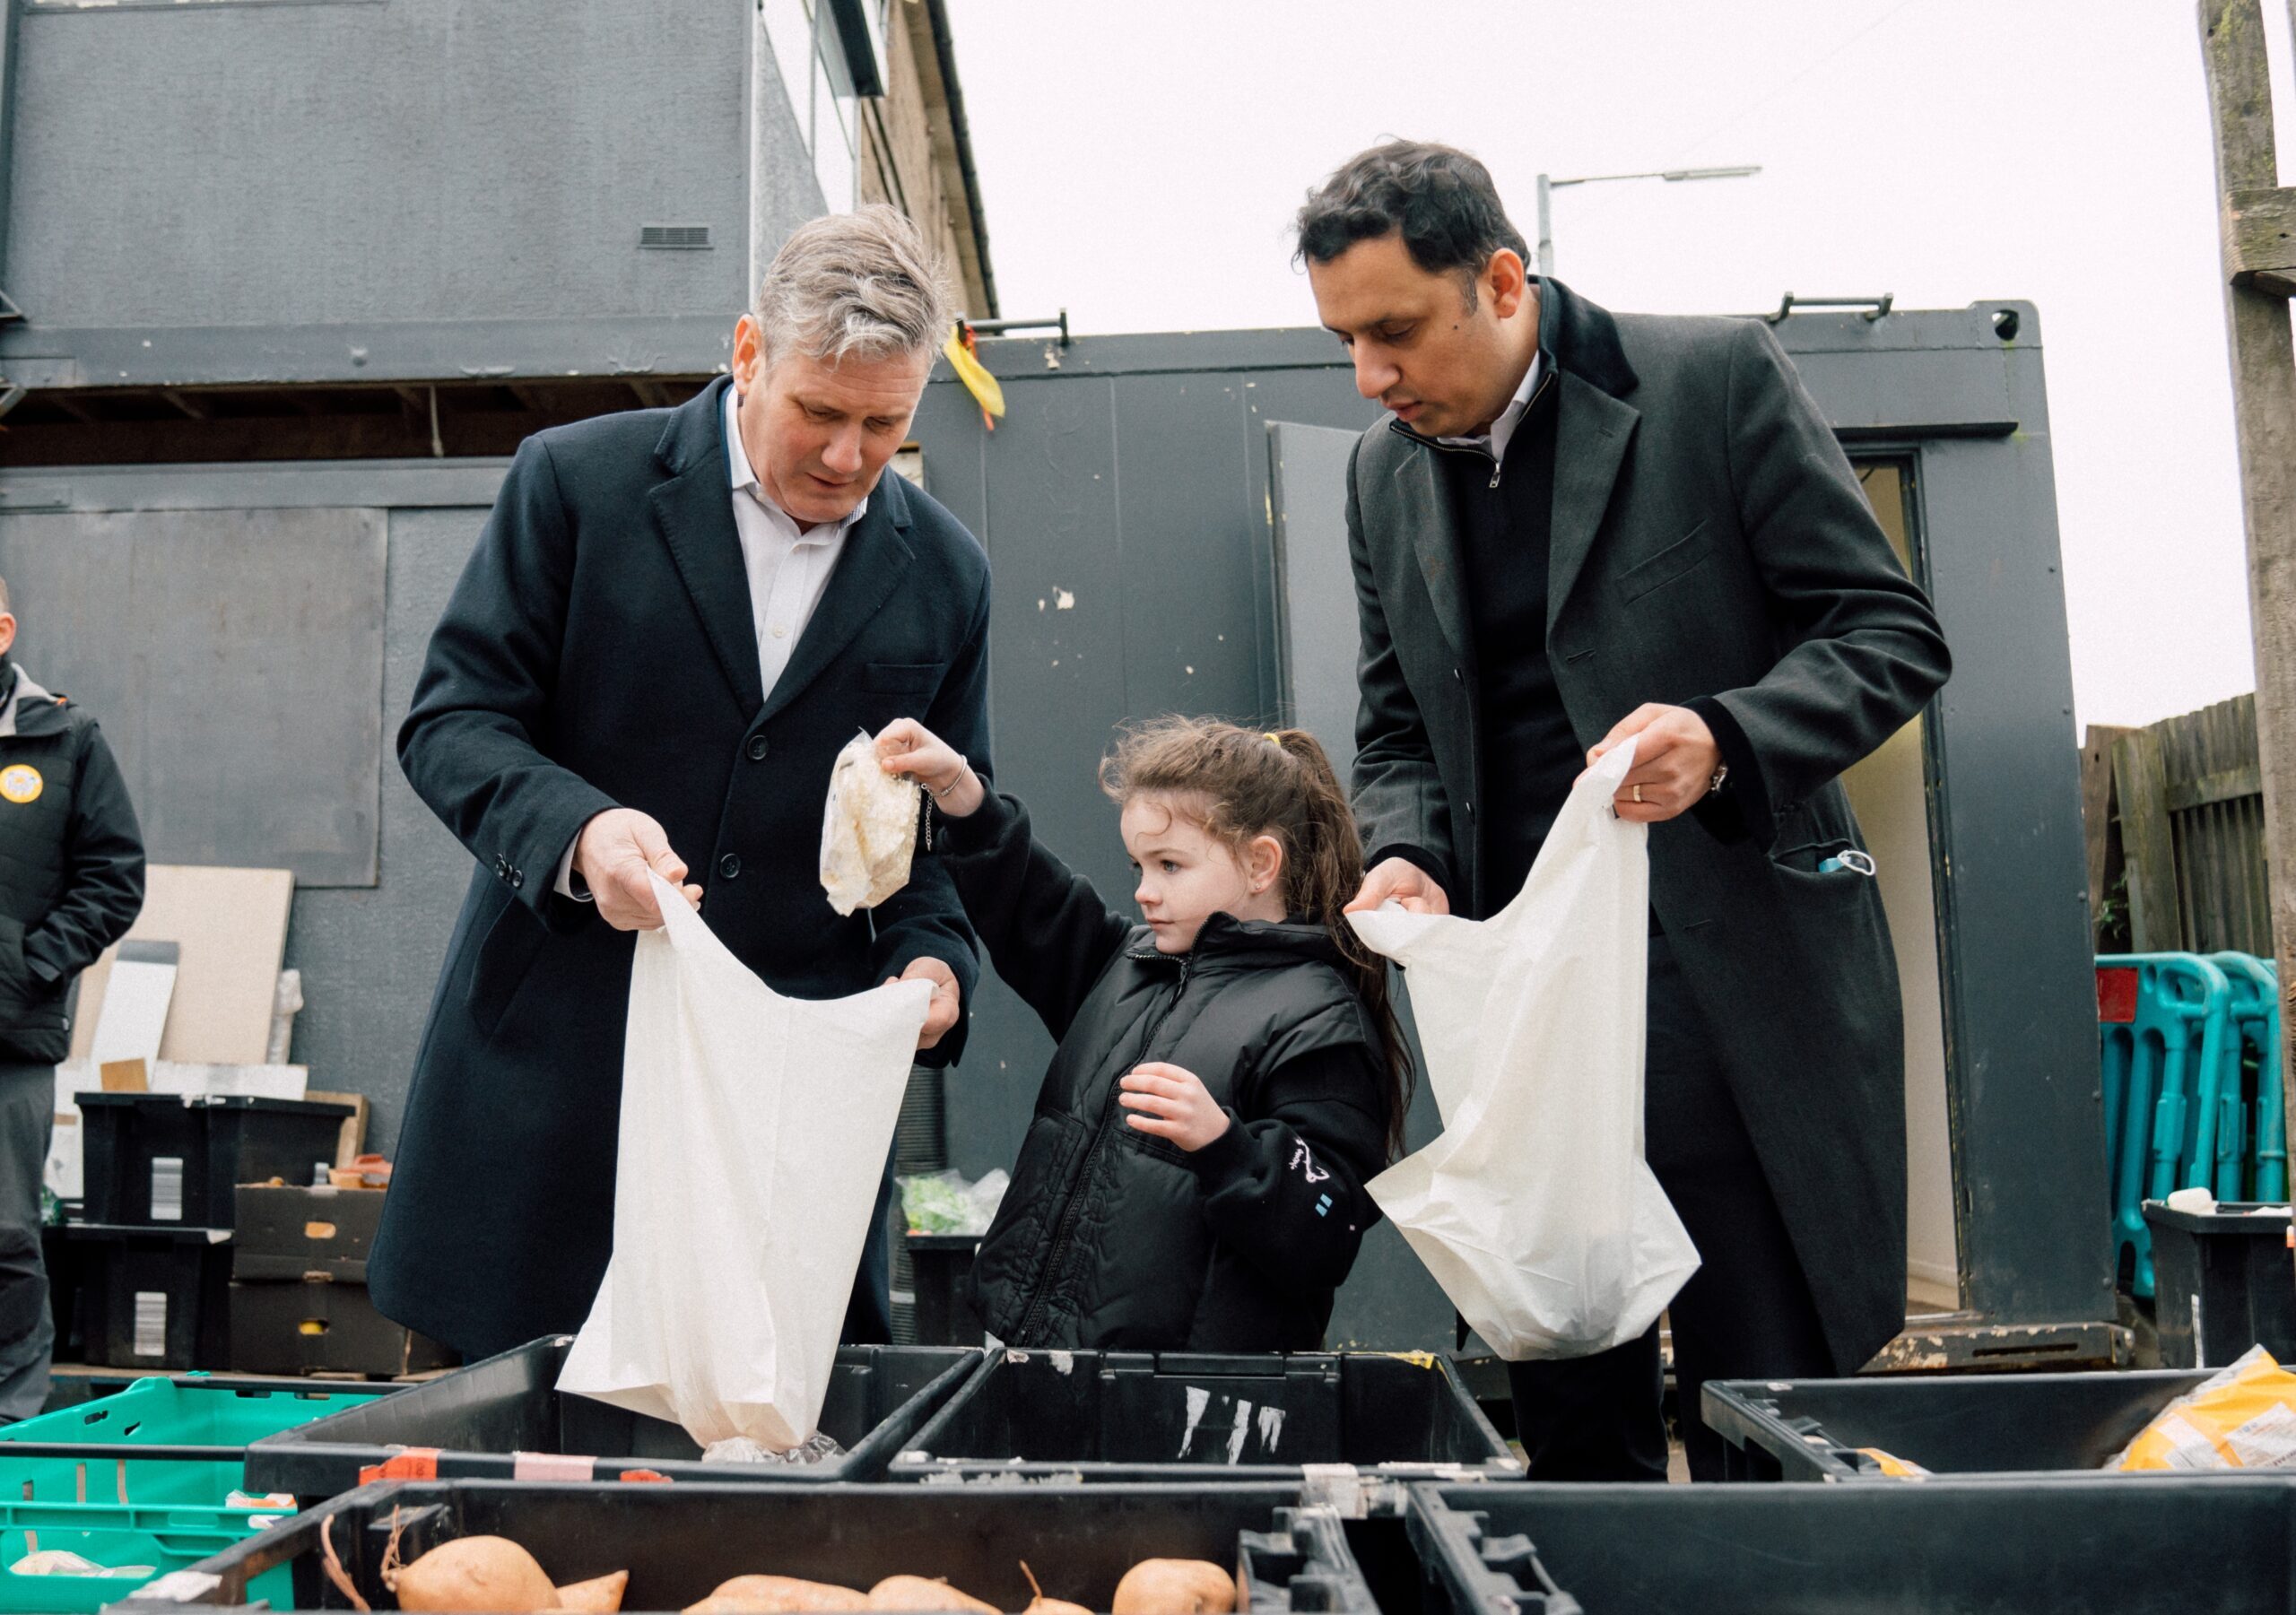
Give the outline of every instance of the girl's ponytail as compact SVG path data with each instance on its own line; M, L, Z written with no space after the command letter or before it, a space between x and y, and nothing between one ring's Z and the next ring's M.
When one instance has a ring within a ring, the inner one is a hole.
M1380 1037L1389 1082L1388 1154L1392 1159L1404 1154L1405 1124L1413 1088L1412 1061L1389 990L1387 961L1364 945L1343 911L1361 888L1365 873L1360 834L1348 796L1319 742L1306 730L1286 729L1268 736L1297 763L1304 782L1301 843L1287 873L1287 906L1322 925L1348 965L1353 985L1370 1012Z

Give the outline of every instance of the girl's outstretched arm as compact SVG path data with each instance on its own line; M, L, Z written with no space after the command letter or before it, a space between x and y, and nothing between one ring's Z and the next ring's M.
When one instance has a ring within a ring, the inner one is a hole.
M915 720L900 718L877 736L876 748L886 771L911 778L927 792L938 810L935 842L970 919L1002 978L1036 1012L1057 1040L1065 1037L1080 1004L1131 928L1126 919L1109 910L1091 885L1033 839L1026 810L1015 798L990 794L963 756Z

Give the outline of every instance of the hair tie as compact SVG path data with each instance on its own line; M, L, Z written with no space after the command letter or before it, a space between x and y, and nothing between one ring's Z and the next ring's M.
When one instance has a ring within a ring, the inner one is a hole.
M1281 750L1283 743L1279 734L1274 732L1264 732L1264 738L1272 745Z

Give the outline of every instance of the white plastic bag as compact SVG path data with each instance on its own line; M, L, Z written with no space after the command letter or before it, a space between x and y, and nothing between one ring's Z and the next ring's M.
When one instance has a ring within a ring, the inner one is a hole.
M620 1124L613 1258L591 1312L566 1360L558 1388L681 1424L701 1447L738 1436L783 1452L813 1435L826 1395L843 1318L931 991L929 982L900 982L828 1003L791 1000L775 993L735 958L673 887L653 881L665 925L637 938L631 977Z
M834 762L825 803L821 855L821 880L833 908L841 916L877 906L904 888L909 879L918 830L921 789L912 780L885 773L870 736L864 731L842 749Z
M1436 1141L1371 1180L1368 1187L1469 1324L1507 1360L1584 1356L1640 1336L1699 1265L1699 1256L1643 1157L1645 1003L1648 937L1647 827L1617 819L1610 803L1633 763L1631 742L1607 753L1571 791L1519 895L1488 923L1387 909L1349 916L1368 946L1402 964L1444 1131Z

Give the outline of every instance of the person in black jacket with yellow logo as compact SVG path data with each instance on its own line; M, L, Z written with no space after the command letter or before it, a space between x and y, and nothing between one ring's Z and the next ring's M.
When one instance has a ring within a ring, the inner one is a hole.
M1181 1349L1248 1352L1316 1350L1376 1207L1361 1186L1396 1151L1410 1069L1387 997L1384 966L1358 942L1340 911L1361 879L1361 843L1346 799L1318 742L1301 730L1266 735L1211 720L1171 717L1134 731L1102 768L1102 785L1119 805L1144 925L1111 911L1089 883L1032 839L1025 810L1013 797L990 795L958 752L909 719L890 725L877 742L888 770L912 776L935 797L943 826L936 845L998 973L1036 1012L1059 1043L1004 1199L974 1266L976 1302L990 1333L1012 1347Z
M68 1053L71 1034L66 996L76 976L130 928L144 904L144 859L139 828L120 772L93 718L39 685L11 659L17 627L4 582L0 582L0 1424L38 1414L46 1401L53 1333L40 1244L40 1194L55 1108L55 1067Z

